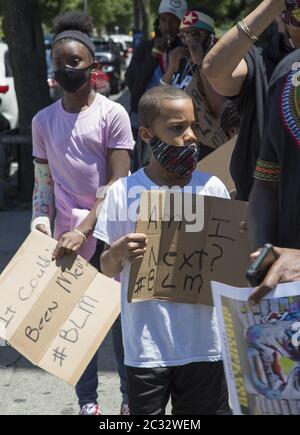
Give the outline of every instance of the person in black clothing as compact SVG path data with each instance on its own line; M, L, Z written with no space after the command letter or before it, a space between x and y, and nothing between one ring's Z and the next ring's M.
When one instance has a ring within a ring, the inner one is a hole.
M296 50L288 56L283 59L276 69L271 79L268 100L265 137L256 167L254 187L250 196L249 209L249 236L253 248L257 248L267 242L286 248L300 248L300 184L299 180L300 166L300 77L300 50Z
M224 104L222 109L220 122L222 130L223 130L228 140L235 136L239 132L240 126L241 121L240 116L236 109L234 104L231 100L227 99Z
M270 77L282 58L300 46L300 30L291 19L286 10L278 20L282 31L275 33L271 41L262 47L252 45L275 18L281 14L285 7L285 0L264 0L255 10L222 37L220 41L212 48L205 58L203 64L204 73L216 91L225 96L232 97L241 116L241 126L237 142L232 156L230 169L232 177L236 185L237 199L247 201L253 185L253 175L263 139L265 114L267 95Z
M138 103L145 91L159 84L167 68L169 51L182 44L178 37L180 22L187 7L186 0L179 0L175 2L172 0L162 0L159 7L156 23L156 34L155 38L145 42L137 47L133 55L125 76L125 80L131 95L130 104L130 117L134 139L137 140L133 160L132 171L136 170L148 163L149 155L149 151L144 143L138 137L138 131L139 125L137 111L138 113Z

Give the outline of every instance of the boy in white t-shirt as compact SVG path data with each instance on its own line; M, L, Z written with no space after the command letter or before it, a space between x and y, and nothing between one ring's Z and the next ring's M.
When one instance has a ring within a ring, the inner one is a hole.
M121 272L121 314L130 410L132 414L153 415L164 414L166 405L171 395L173 415L185 415L216 414L219 409L227 407L227 391L221 358L221 353L214 308L207 306L168 302L156 300L136 303L127 303L127 296L131 262L142 260L147 244L146 234L135 234L137 210L126 219L127 209L132 209L133 201L137 204L141 191L165 186L171 188L175 186L206 195L229 198L229 194L221 181L213 176L195 171L198 160L195 131L197 127L192 100L185 92L170 86L158 86L145 93L139 103L140 131L142 139L150 144L153 155L149 165L128 177L120 179L109 188L95 228L94 236L107 244L101 258L101 267L104 274L111 277Z

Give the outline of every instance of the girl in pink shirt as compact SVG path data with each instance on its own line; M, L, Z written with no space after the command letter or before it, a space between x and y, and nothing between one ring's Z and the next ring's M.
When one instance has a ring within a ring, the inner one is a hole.
M33 213L32 228L51 235L51 219L55 211L54 236L58 242L52 258L57 259L64 253L80 252L89 262L95 253L96 242L92 235L97 218L97 212L104 198L100 193L103 187L108 186L121 177L128 176L130 161L130 152L134 147L129 118L124 108L94 91L91 86L91 75L99 67L94 58L94 46L87 34L92 28L90 18L79 12L68 12L57 18L55 36L52 49L52 56L55 78L64 90L63 98L37 113L32 122L33 146L33 154L35 158L35 187L33 197ZM82 414L99 414L97 402L97 357L95 356L76 387ZM99 269L99 251L93 259ZM119 352L118 366L122 369L123 364L122 357ZM120 331L115 336L119 342L118 347L122 346ZM123 399L126 403L126 392L123 384Z

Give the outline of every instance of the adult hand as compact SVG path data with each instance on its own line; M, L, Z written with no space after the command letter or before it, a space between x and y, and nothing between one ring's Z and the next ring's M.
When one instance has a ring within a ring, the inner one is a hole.
M125 236L113 243L110 249L112 257L118 262L128 262L132 263L136 261L142 260L146 251L146 247L148 242L147 238L145 234L137 233L132 233Z
M205 55L202 43L198 42L196 38L190 37L186 39L186 43L193 63L199 66L201 66Z
M171 69L174 73L179 70L180 63L182 59L188 56L188 50L184 47L177 47L169 51L168 65L168 69Z
M275 288L277 284L285 282L294 281L300 281L300 250L274 247L274 250L278 257L271 267L262 283L254 290L249 299L252 303L256 304L268 293ZM251 255L251 259L254 261L259 255L259 250Z
M59 259L62 255L66 253L69 254L74 253L79 250L81 246L85 243L85 239L78 233L74 231L70 231L72 232L67 232L61 235L59 239L55 249L52 255L52 259L54 260Z

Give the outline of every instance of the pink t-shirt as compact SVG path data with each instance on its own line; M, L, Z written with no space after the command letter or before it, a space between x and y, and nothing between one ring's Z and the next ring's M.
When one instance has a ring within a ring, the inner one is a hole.
M60 100L38 112L32 121L33 149L33 156L38 158L47 159L54 182L55 202L57 211L55 232L57 237L62 232L71 230L72 209L82 209L91 210L95 202L98 188L107 184L107 149L127 149L132 150L134 146L128 114L121 105L110 100L97 93L94 101L87 109L79 113L70 113L65 111Z

